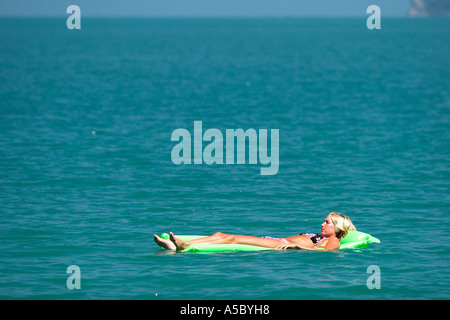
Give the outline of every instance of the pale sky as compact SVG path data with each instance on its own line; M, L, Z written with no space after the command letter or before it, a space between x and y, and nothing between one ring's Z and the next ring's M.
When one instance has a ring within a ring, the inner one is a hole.
M366 10L368 6L375 4L380 7L382 16L405 16L410 7L410 0L37 0L0 0L0 16L66 16L66 8L72 4L80 6L82 16L115 17L113 16L166 17L257 17L312 16L348 17L367 16Z

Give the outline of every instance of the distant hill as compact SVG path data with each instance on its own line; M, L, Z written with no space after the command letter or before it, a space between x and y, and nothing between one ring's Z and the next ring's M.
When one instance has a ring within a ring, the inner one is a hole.
M432 16L450 16L450 0L411 0L412 8L408 11L409 16L421 17Z

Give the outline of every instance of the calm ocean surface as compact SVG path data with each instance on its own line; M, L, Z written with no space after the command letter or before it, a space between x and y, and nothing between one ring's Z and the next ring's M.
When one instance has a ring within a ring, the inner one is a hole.
M450 19L382 19L382 30L368 30L364 19L82 19L82 30L67 30L65 18L59 19L0 19L0 299L450 299L450 205ZM299 251L201 254L168 254L153 243L153 233L198 234L207 235L217 231L258 236L289 236L304 232L320 232L320 224L331 210L348 215L360 231L368 232L382 241L365 249L328 253ZM259 165L173 165L171 133L179 127L192 131L195 120L203 121L203 129L280 129L280 167L277 175L262 176ZM81 290L69 290L66 285L69 265L79 265L81 272ZM366 284L371 264L381 268L381 289L370 290Z

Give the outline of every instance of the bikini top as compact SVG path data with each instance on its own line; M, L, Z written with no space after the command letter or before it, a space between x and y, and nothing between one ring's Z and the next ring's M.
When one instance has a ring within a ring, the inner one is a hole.
M321 242L326 239L328 238L326 237L324 237L319 234L315 233L302 233L298 235L305 235L309 237L313 243L314 246L316 246Z

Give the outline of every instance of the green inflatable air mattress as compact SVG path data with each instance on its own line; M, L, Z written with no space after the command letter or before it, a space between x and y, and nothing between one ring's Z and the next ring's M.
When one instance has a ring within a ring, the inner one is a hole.
M216 252L239 251L253 251L274 250L278 250L276 249L251 245L239 244L194 244L189 246L180 252ZM346 249L363 248L367 246L372 243L380 243L380 240L374 237L369 234L358 231L350 231L340 242L340 249ZM194 239L200 238L206 236L190 235L177 235L176 237L184 241L188 241ZM161 238L165 239L169 239L169 235L166 233L161 234Z

